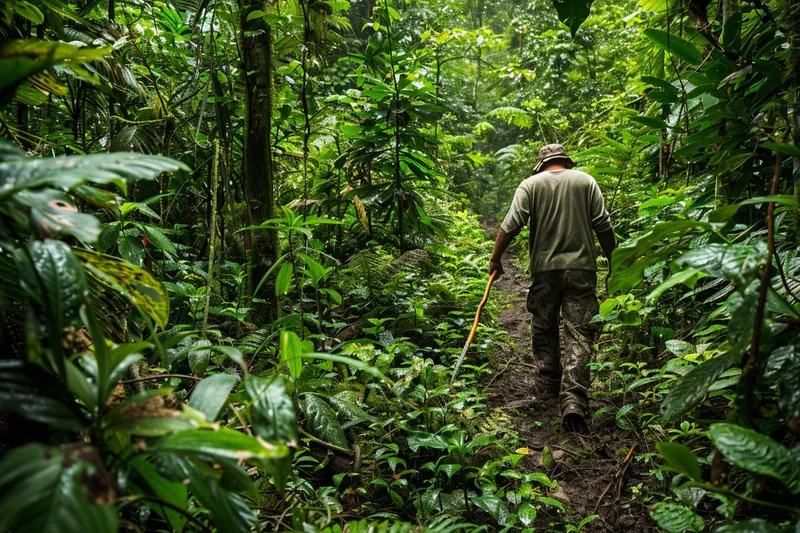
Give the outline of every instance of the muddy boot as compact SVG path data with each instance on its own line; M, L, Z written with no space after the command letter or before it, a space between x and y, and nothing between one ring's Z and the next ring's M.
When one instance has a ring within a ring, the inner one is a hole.
M533 401L540 404L543 403L548 403L557 400L559 397L559 383L549 383L540 377L535 381L533 388Z
M562 410L562 423L566 431L582 435L588 434L588 428L583 411L578 405L567 405Z

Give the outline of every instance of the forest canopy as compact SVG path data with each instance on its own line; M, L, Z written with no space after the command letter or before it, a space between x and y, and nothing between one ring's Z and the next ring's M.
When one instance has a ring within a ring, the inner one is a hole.
M0 533L220 532L629 532L800 533L800 3L793 0L119 0L0 0ZM516 239L492 293L486 286L492 243L519 184L534 172L540 147L559 142L601 188L619 245L610 260L598 259L601 305L591 324L603 329L592 349L589 434L564 433L553 411L531 405L527 238ZM491 295L460 372L453 371L485 291Z

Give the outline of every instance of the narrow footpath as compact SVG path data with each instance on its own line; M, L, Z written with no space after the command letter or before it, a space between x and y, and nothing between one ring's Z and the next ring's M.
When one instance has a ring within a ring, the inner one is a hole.
M561 426L557 402L541 405L534 404L531 393L534 367L531 352L531 336L530 317L525 305L529 284L527 277L516 265L518 253L512 248L506 254L503 263L505 273L494 286L492 297L501 310L499 316L500 326L510 335L510 344L499 349L493 359L494 377L487 390L494 415L510 421L511 427L518 433L521 443L531 451L522 462L532 472L544 472L559 485L548 494L565 504L568 522L576 526L582 519L591 515L599 516L580 530L586 532L641 532L658 531L647 512L647 503L642 501L644 494L636 490L645 478L639 474L648 468L642 456L655 452L655 446L633 432L618 429L612 408L597 418L593 415L603 407L611 405L608 400L592 399L590 403L590 426L588 435L566 434ZM540 512L535 524L537 531L547 530L554 517Z

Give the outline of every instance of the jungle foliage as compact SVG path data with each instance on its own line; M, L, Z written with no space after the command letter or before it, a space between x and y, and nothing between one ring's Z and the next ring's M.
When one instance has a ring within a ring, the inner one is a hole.
M508 339L490 306L466 367L451 384L452 368L482 294L491 246L485 230L503 216L517 184L529 174L541 144L561 141L601 186L621 245L613 255L607 295L595 320L605 325L592 368L599 411L653 447L634 456L646 475L629 489L628 505L665 532L800 532L800 185L800 6L791 0L405 0L188 0L136 2L125 0L0 0L0 509L0 532L248 531L557 531L604 530L598 515L578 516L558 497L558 482L520 463L529 453L509 417L487 403L494 354Z

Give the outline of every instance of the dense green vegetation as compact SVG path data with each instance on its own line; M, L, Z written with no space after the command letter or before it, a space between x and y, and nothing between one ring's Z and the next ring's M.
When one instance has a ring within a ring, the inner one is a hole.
M1 0L0 5L0 358L0 532L215 531L635 531L800 532L800 188L800 6L792 0L451 0L131 1ZM531 450L513 420L537 414L499 407L490 387L505 369L499 356L513 340L497 319L502 303L491 300L467 363L452 384L452 371L486 282L492 234L542 144L560 141L602 186L619 241L599 316L605 327L592 364L595 420L609 420L639 442L636 453L620 448L616 506L643 519L634 527L608 522L607 506L582 513L561 498L549 449Z

